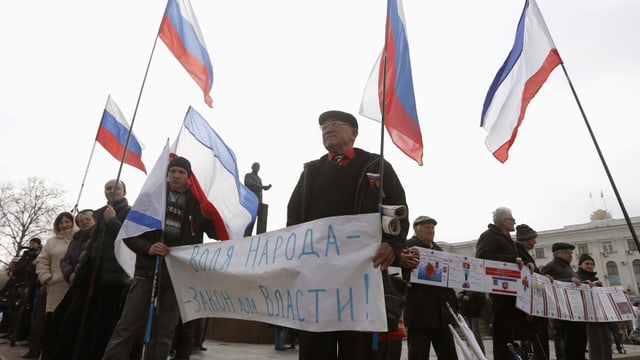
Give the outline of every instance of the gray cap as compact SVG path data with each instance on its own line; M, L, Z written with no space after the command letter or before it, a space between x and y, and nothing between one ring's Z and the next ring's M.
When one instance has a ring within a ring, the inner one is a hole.
M349 124L353 128L358 129L358 123L356 119L352 114L337 110L332 110L324 112L320 115L318 121L321 126L325 121L330 120L335 120L344 122Z
M414 229L417 225L424 223L429 223L435 225L437 225L437 221L434 219L428 216L419 216L414 220L413 225Z

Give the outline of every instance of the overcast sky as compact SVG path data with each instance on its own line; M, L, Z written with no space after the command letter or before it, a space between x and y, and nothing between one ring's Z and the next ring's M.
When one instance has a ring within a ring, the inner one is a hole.
M617 219L623 215L561 68L556 69L531 103L507 162L501 165L484 146L485 132L479 125L483 100L491 81L510 50L524 2L508 0L404 0L404 6L418 113L424 141L424 166L420 166L399 151L386 135L384 152L403 182L412 220L420 214L437 218L436 240L450 242L475 240L491 220L491 212L498 206L511 207L518 223L526 223L540 231L588 221L593 209L606 207ZM150 170L168 138L175 139L189 105L194 105L236 153L241 179L255 160L263 165L259 176L274 187L263 195L269 206L269 231L285 227L287 202L304 163L325 153L316 117L325 110L338 109L357 114L364 84L383 44L386 4L383 0L268 1L250 0L191 0L214 65L213 110L205 106L200 89L159 39L156 44L133 129L145 146L142 159ZM110 93L131 123L164 8L165 1L35 1L8 1L0 16L3 49L0 70L0 167L1 181L19 181L29 176L46 177L63 185L70 206L76 202L106 98ZM538 0L539 5L630 215L640 215L638 116L640 68L640 2L632 0ZM117 175L119 163L99 145L95 149L79 208L98 208L104 204L103 183ZM373 152L380 152L380 125L358 115L361 130L355 145ZM125 165L122 178L128 185L128 198L132 204L146 177L139 170Z

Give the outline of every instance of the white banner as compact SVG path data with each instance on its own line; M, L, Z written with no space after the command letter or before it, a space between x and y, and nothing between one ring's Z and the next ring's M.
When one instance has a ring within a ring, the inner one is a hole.
M531 315L573 321L604 322L614 322L632 320L636 317L631 304L622 286L608 287L590 287L586 283L579 286L569 282L554 281L553 283L543 275L533 274L529 282L531 291L519 294L515 305L521 310Z
M371 260L381 241L381 222L379 213L325 218L242 239L170 248L171 252L166 261L176 294L183 321L206 317L219 317L251 320L281 325L292 328L321 332L342 330L383 331L387 329L381 274L379 269L374 269Z
M418 267L412 271L410 281L413 283L467 290L492 294L516 296L516 307L530 315L573 321L621 321L630 320L635 317L631 304L622 287L590 287L585 284L577 286L572 283L556 281L552 282L545 276L533 273L526 267L519 269L516 264L462 256L420 247L420 261Z

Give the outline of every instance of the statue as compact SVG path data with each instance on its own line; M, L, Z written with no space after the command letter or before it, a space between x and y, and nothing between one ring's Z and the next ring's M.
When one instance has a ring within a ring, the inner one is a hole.
M258 208L258 212L256 222L258 223L256 233L258 234L266 232L266 226L268 209L268 205L263 203L262 198L262 194L263 190L269 190L272 186L271 184L267 185L263 185L258 173L260 169L260 165L257 161L252 164L252 172L245 175L244 181L244 185L248 187L251 191L255 193L258 198L259 205ZM250 223L245 231L245 236L251 236L253 229L254 223Z

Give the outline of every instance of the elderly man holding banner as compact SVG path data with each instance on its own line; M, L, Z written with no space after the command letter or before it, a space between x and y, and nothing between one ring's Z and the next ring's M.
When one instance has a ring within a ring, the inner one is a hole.
M303 171L288 203L287 227L326 217L379 212L379 203L391 205L406 205L404 189L391 165L376 155L352 146L358 134L358 124L356 118L348 113L334 110L322 113L319 117L319 122L323 143L328 152L320 158L306 163ZM299 337L300 345L299 359L305 360L318 359L326 360L339 359L374 359L375 355L372 345L372 333L352 331L332 331L326 332L300 331ZM401 232L397 235L383 234L381 244L373 257L373 266L384 270L398 259L410 225L405 217L401 222Z

